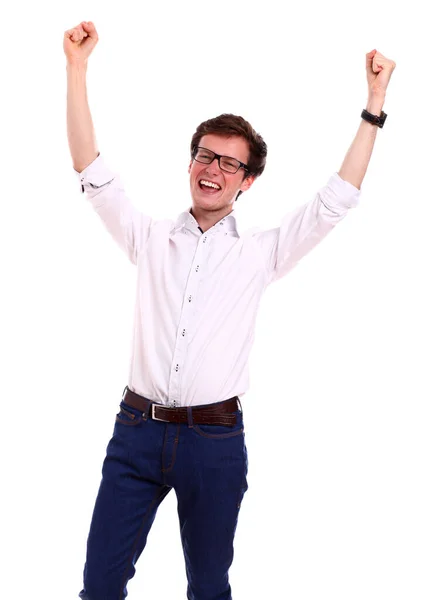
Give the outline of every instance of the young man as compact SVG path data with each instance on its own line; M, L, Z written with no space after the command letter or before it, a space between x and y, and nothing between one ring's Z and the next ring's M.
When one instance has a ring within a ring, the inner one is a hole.
M132 356L128 378L103 467L103 473L88 538L83 590L79 597L85 600L120 600L127 596L126 585L135 572L135 564L142 551L159 505L171 489L175 489L188 584L187 597L191 600L231 600L228 572L233 559L233 542L242 498L247 488L247 454L244 438L243 417L239 399L248 389L248 356L253 342L255 318L261 296L268 284L279 279L327 235L358 201L378 126L383 126L385 115L382 111L386 89L395 64L374 50L366 56L369 100L358 131L341 168L310 202L287 215L279 226L271 230L240 232L233 206L240 193L247 191L266 166L266 143L243 118L226 114L201 124L192 138L189 169L192 206L175 220L155 220L139 212L129 200L117 175L107 167L97 148L86 93L86 70L88 57L99 40L93 23L83 23L65 33L64 48L67 59L68 89L68 137L74 167L86 196L112 236L137 269L137 291Z

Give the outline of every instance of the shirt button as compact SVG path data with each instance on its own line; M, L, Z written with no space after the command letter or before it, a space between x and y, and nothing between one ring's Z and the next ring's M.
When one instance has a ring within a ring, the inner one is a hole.
M197 273L199 269L199 265L197 265L196 270Z
M191 302L192 298L191 294L188 298L188 301Z
M185 328L182 332L182 336L185 336L186 329Z
M178 363L175 368L176 372L178 372L179 368L179 367Z

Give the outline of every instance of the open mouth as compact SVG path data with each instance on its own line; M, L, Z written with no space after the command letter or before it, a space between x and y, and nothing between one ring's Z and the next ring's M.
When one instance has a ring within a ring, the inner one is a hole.
M206 193L209 194L213 194L217 193L221 191L221 186L215 182L210 181L205 179L201 179L198 184L201 190Z

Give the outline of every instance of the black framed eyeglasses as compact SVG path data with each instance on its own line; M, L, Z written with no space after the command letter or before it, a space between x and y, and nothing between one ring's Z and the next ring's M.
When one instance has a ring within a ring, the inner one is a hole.
M208 149L203 147L198 146L194 148L192 154L192 158L198 162L205 164L211 164L217 157L220 169L223 171L234 174L242 167L246 172L249 172L248 166L240 161L234 158L220 155Z

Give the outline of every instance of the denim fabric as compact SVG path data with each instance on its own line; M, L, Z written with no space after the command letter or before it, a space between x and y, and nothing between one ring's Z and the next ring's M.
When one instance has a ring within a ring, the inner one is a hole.
M233 558L233 542L242 499L247 488L248 457L245 442L242 410L236 411L237 421L236 426L173 424L143 418L142 413L122 401L117 415L112 438L108 445L102 471L102 478L95 505L87 543L87 553L84 571L84 588L78 596L84 600L121 600L127 597L127 583L135 575L135 564L146 544L148 534L159 506L170 490L174 488L177 498L179 522L188 584L186 597L190 600L232 600L228 574Z

